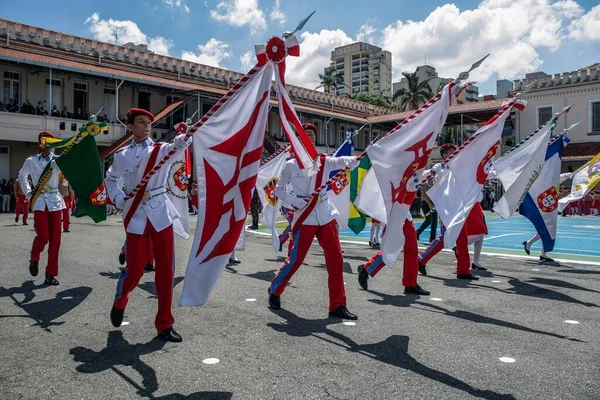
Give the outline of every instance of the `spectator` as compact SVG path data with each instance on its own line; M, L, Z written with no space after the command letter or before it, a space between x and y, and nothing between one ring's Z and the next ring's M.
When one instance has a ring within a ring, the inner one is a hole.
M84 119L84 116L82 111L81 108L78 108L73 117L75 119L81 120Z
M0 101L0 111L5 111L5 109L4 105L2 101Z
M29 99L26 99L26 100L25 104L24 102L21 108L21 113L30 114L35 114L35 108L31 103Z
M8 112L18 112L19 108L17 104L15 103L13 99L10 99L8 104L6 108Z
M103 116L104 122L109 123L111 122L107 115L108 114L104 114Z
M47 111L46 111L43 103L47 102L45 101L38 101L36 108L36 115L47 115Z
M489 210L492 210L494 206L495 200L496 202L495 192L493 188L490 191L488 196L489 200Z
M70 119L72 117L70 112L68 112L67 106L64 106L62 111L60 115L63 118L68 118Z
M58 110L56 105L54 105L51 111L51 116L54 117L60 117L60 113L59 110Z
M3 179L0 184L0 190L2 202L1 203L1 209L0 211L5 212L9 212L10 198L10 194L11 192L8 184L7 183L6 179Z

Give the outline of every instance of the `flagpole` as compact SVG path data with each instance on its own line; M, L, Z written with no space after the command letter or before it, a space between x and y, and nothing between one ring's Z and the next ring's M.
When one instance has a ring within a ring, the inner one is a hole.
M441 94L439 93L435 95L408 117L402 121L395 127L384 135L381 139L393 134L409 123L426 110L441 99ZM468 79L469 73L480 66L483 61L489 56L489 54L484 57L472 65L470 69L466 72L461 72L457 78L451 83L450 82L451 97L458 96L466 86L459 86L458 83ZM317 196L328 186L335 181L342 175L352 170L354 168L344 167L304 199L306 203L302 208L297 208L293 207L293 211L299 210L305 207L313 198ZM374 144L372 143L356 158L359 162L367 156L367 150Z
M260 166L262 166L266 164L279 155L284 152L289 150L290 149L290 145L286 145L288 146L283 146L281 147L269 156L262 161L260 162Z
M587 162L576 170L577 171L572 172L573 176L573 177L579 172L585 168L590 166L592 161L599 155L600 155L600 153L599 153L595 155ZM572 179L572 177L570 178L564 178L559 180L559 184L560 184L570 179Z
M186 139L190 138L193 134L201 128L209 119L214 114L235 94L263 68L265 64L256 64L215 104L211 108L206 114L195 123L191 127L184 123L178 124L178 128L182 129ZM125 198L125 200L132 198L151 178L179 149L173 148L144 176L140 182Z

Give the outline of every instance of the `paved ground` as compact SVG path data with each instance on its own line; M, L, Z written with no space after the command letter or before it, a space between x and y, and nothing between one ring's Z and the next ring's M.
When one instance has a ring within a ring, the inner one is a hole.
M361 244L345 244L347 295L350 310L360 315L356 325L348 326L327 317L326 273L321 252L316 245L282 297L284 310L272 313L266 306L266 288L281 260L271 252L269 238L249 234L246 251L238 253L244 263L225 272L210 303L202 308L175 308L176 328L185 337L182 344L166 344L154 338L153 320L156 306L152 274L146 274L132 298L124 318L129 324L119 329L112 328L108 317L116 282L117 254L124 237L118 216L96 226L87 220L76 220L71 232L62 236L60 287L44 287L42 273L34 280L27 272L29 246L33 237L32 228L14 224L10 215L0 216L0 399L122 399L144 397L155 399L293 399L297 398L382 399L597 399L600 392L600 267L590 265L541 266L531 260L498 257L482 259L492 270L475 283L453 280L453 255L442 252L429 266L431 277L419 277L422 286L432 291L432 297L403 296L400 285L401 268L386 269L370 282L369 292L358 288L356 270L373 252ZM176 300L180 293L190 242L178 241ZM221 360L215 365L202 363L211 357ZM516 360L512 363L501 362L501 356Z

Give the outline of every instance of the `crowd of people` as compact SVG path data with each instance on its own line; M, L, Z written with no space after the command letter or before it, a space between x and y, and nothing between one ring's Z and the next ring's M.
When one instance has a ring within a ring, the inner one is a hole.
M51 116L51 117L68 119L85 120L89 119L91 112L88 110L83 111L80 107L74 112L69 111L67 106L63 106L61 110L55 104L49 111L46 107L47 101L39 100L35 106L27 99L21 106L11 98L7 103L0 102L0 111L42 116ZM107 114L97 116L99 122L105 122L110 123L111 121Z

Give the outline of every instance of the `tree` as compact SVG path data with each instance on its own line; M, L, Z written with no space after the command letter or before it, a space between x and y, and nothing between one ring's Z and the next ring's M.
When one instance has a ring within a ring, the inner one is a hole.
M428 101L433 95L428 82L433 78L429 78L423 81L419 81L419 78L416 73L411 73L403 72L402 75L406 78L408 85L408 89L403 88L395 92L393 96L393 101L399 100L401 110L416 110L421 105Z
M333 66L325 69L323 74L318 73L320 83L321 84L314 89L316 90L320 88L325 88L329 89L329 92L335 94L337 90L337 85L342 85L347 86L344 82L343 76L339 75Z

